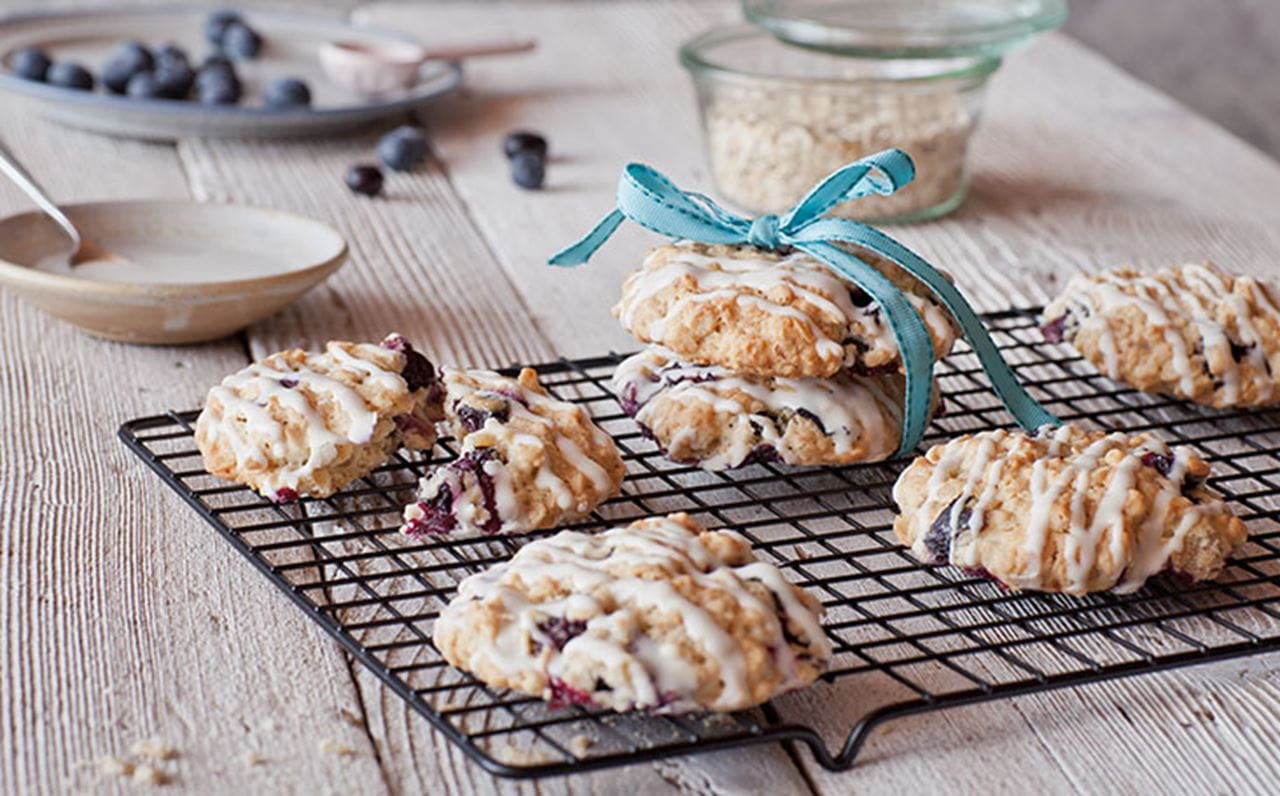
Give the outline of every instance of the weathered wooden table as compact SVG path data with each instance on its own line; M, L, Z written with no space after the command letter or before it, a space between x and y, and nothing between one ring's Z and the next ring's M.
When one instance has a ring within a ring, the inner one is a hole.
M301 212L339 225L351 242L350 264L295 306L235 339L183 349L135 347L93 340L0 294L3 359L0 476L1 555L0 793L61 792L116 787L98 777L91 762L155 734L181 751L163 767L175 777L171 789L195 792L818 792L1264 792L1280 781L1280 678L1275 657L1262 657L902 720L880 730L855 770L835 776L774 746L719 753L525 785L496 781L467 760L334 645L135 461L113 436L117 424L130 417L197 405L207 386L256 357L289 345L319 345L328 338L374 339L397 329L443 362L495 366L629 346L608 313L616 287L648 240L627 228L590 269L571 272L543 268L542 260L609 208L618 168L630 158L655 163L684 185L708 188L690 86L674 59L679 40L736 12L727 4L635 1L604 4L375 5L356 12L359 19L431 36L535 35L543 46L531 57L472 65L464 92L425 111L437 157L426 170L392 178L386 197L372 201L348 193L340 179L348 164L368 158L379 130L341 139L294 142L188 141L175 146L114 140L58 127L0 107L0 134L62 200L163 197L254 203ZM1258 274L1280 274L1280 166L1061 36L1047 36L998 74L978 141L973 195L961 211L941 222L896 230L903 240L940 265L985 309L1042 301L1074 271L1125 262L1148 266L1212 257L1230 268ZM546 190L533 194L513 187L499 149L501 134L517 126L544 130L555 153ZM0 184L0 213L26 207L18 193ZM341 756L319 749L325 738L356 751Z

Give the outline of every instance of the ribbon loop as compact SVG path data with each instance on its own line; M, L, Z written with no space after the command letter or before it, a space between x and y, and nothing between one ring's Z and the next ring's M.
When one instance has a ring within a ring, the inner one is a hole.
M714 244L745 244L770 250L794 246L865 290L883 311L898 345L906 385L899 455L910 453L922 438L932 402L934 353L928 329L901 289L880 272L838 244L850 244L894 262L926 286L951 315L974 350L1001 401L1024 429L1060 422L1025 391L973 310L953 284L924 260L892 238L860 221L824 215L838 204L874 194L889 195L913 180L915 169L911 158L900 149L888 149L844 166L825 178L783 216L767 214L751 220L734 215L704 196L683 191L653 167L636 163L626 166L618 183L617 208L600 221L586 236L549 258L551 265L572 266L585 263L625 219L670 238Z

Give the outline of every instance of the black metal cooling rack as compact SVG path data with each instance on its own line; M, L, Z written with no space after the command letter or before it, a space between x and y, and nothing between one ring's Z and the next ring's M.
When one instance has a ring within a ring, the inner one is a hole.
M1042 343L1031 310L985 316L997 342L1033 393L1060 417L1110 429L1151 430L1175 444L1188 444L1215 466L1209 484L1226 496L1251 529L1251 541L1217 582L1188 586L1155 580L1139 593L1081 598L1008 592L950 568L920 567L893 537L891 487L904 461L814 470L767 464L715 475L665 461L618 410L607 384L618 356L547 364L537 369L551 392L584 404L617 441L629 466L623 493L576 527L590 528L683 509L709 527L734 527L748 536L761 554L822 600L836 657L824 681L756 709L723 716L635 716L578 707L554 709L535 699L486 686L446 664L430 642L431 624L462 578L509 556L527 537L413 541L397 534L399 511L426 462L401 456L337 496L280 507L203 472L191 435L195 412L175 412L125 423L119 435L152 469L288 597L471 758L496 775L519 777L555 775L714 749L783 741L803 743L824 768L851 767L868 737L881 723L912 714L1276 649L1280 637L1280 413L1215 412L1121 388L1098 375L1067 348ZM966 348L938 367L947 411L931 425L925 445L961 433L1011 424ZM439 456L454 455L447 440Z

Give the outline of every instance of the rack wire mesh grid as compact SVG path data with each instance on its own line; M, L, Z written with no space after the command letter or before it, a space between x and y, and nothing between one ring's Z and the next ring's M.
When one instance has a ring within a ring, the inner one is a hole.
M397 534L399 511L428 462L401 456L336 496L281 507L204 472L192 438L193 411L128 421L119 431L124 441L240 552L377 676L485 769L502 776L544 776L761 742L801 742L829 770L851 767L869 734L881 723L910 714L1276 649L1280 642L1280 412L1207 410L1122 388L1104 379L1066 347L1044 344L1029 309L985 316L996 341L1032 392L1060 417L1110 429L1153 431L1172 443L1190 445L1215 467L1209 484L1225 495L1250 528L1250 542L1218 581L1190 586L1157 580L1137 594L1072 597L1009 592L950 568L919 566L893 537L891 487L904 461L813 470L766 464L714 475L666 461L618 409L607 385L618 356L554 363L537 368L552 393L584 404L618 443L629 466L623 493L576 527L595 529L658 513L684 510L708 527L733 527L826 606L825 626L837 653L825 680L754 710L719 716L618 715L586 707L550 708L539 700L486 686L445 663L430 641L432 623L462 578L509 557L528 537L412 540ZM924 446L969 431L1011 425L967 348L945 359L938 368L947 411L932 424ZM436 456L454 455L446 439Z

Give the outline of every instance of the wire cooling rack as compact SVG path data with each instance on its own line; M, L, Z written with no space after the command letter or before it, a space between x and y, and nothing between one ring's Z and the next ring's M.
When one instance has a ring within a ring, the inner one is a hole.
M1190 445L1215 468L1208 484L1225 495L1251 529L1250 541L1217 583L1186 585L1156 580L1136 594L1075 597L1009 592L950 568L919 566L892 535L892 485L904 461L814 470L766 463L719 475L667 462L618 409L607 386L617 355L539 366L543 383L558 396L582 403L617 441L629 468L623 494L575 527L592 529L682 509L707 526L738 528L767 559L822 601L835 656L825 680L754 710L719 716L618 715L584 707L551 709L539 700L486 686L445 663L430 641L432 623L463 577L509 557L527 537L415 541L397 534L399 511L426 462L401 456L337 496L281 506L204 473L191 435L195 412L174 412L124 423L119 435L152 469L288 597L471 758L496 775L523 777L555 775L702 751L778 741L802 742L824 768L851 767L870 733L884 722L917 713L1260 652L1280 644L1280 413L1216 412L1122 388L1097 374L1067 347L1042 343L1031 310L985 316L996 341L1032 392L1060 417L1110 429L1154 432L1172 443ZM968 349L961 349L938 366L947 411L931 425L925 445L966 432L1011 425ZM454 455L447 439L436 453L443 459Z

